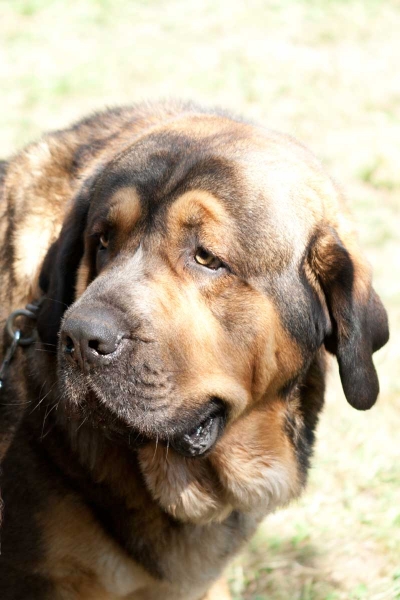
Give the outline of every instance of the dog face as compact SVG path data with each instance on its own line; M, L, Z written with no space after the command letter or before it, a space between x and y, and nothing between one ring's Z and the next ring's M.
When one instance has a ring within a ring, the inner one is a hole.
M64 412L78 425L85 422L108 438L128 447L132 439L141 440L139 454L144 477L155 498L176 517L207 521L234 508L242 508L269 494L277 503L288 500L301 486L301 461L295 441L316 417L306 416L307 400L301 396L298 384L318 390L308 409L317 413L322 403L324 367L321 346L336 354L347 399L355 408L368 409L375 401L379 389L371 356L387 339L386 314L371 286L369 271L357 248L337 191L314 158L304 148L288 138L222 117L196 114L150 130L94 172L82 186L58 240L47 255L40 283L52 300L44 303L38 325L43 341L54 340L65 305L69 306L62 319L58 351L58 374ZM164 460L170 446L169 461Z

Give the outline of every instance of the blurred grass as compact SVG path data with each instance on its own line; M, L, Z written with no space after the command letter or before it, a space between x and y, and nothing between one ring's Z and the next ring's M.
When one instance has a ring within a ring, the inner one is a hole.
M400 2L396 0L281 0L215 1L173 0L0 0L0 155L7 156L47 129L63 127L84 114L111 105L164 97L182 97L225 106L298 137L318 155L343 185L359 226L361 240L374 269L376 287L390 311L391 341L376 357L381 383L381 396L377 407L367 414L356 413L345 403L334 367L327 402L318 433L318 443L307 492L298 502L268 518L228 572L235 600L400 600L400 591L400 225Z

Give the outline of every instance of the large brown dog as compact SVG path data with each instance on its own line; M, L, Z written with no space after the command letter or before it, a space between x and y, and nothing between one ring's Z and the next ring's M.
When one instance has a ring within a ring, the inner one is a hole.
M5 372L1 400L0 448L3 459L3 514L0 596L2 600L97 600L128 598L138 600L220 600L229 596L219 578L224 566L267 513L298 495L305 483L318 415L323 403L326 350L337 356L345 395L353 407L366 410L375 403L379 387L371 355L388 340L387 316L371 285L370 270L360 252L339 191L314 157L294 140L218 112L178 103L111 110L49 135L1 166L1 297L3 322L12 311L34 301L40 302L37 318L19 321L24 338L36 328L37 342L18 349ZM5 333L4 352L12 341Z

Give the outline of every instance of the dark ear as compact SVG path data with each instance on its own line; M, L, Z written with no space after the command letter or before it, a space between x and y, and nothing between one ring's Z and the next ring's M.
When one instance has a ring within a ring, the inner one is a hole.
M325 347L337 357L342 385L347 400L355 409L364 410L371 408L376 401L379 391L378 377L372 359L372 353L382 347L388 340L389 336L387 314L378 296L372 288L369 267L352 239L344 243L333 228L327 227L318 233L312 246L309 258L312 271L316 276L325 297L331 320L332 330L325 340Z
M89 203L88 190L84 190L75 201L74 206L64 223L58 239L52 245L48 251L44 261L39 278L39 285L44 294L37 319L37 327L40 339L46 343L57 344L59 331L62 317L65 311L74 300L76 279L77 272L84 250L83 236L85 228Z

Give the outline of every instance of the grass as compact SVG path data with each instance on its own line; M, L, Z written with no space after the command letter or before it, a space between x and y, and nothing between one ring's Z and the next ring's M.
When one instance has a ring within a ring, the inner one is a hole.
M346 404L333 366L326 407L320 423L316 451L307 491L299 501L266 519L251 542L227 571L235 600L400 600L400 346L399 341L400 323L400 85L398 61L400 54L400 4L398 0L269 0L230 1L158 0L0 0L0 84L2 109L0 113L0 155L7 156L47 129L60 128L86 113L106 106L161 97L177 96L230 107L275 128L293 134L314 150L344 187L359 226L361 240L374 269L376 287L390 312L391 342L375 357L381 381L381 400L371 412L360 415Z

